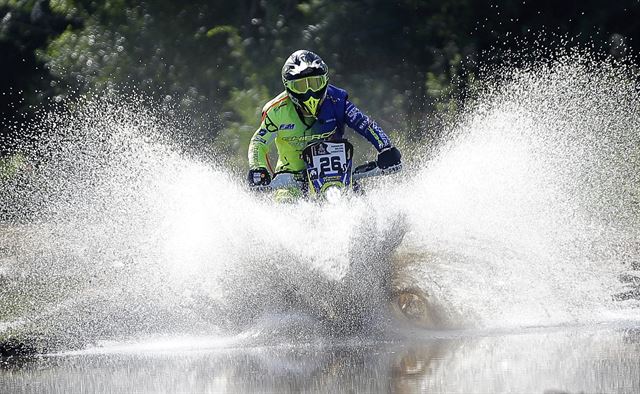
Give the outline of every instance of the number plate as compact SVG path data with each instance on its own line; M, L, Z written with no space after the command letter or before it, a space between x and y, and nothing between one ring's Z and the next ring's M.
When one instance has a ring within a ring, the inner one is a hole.
M341 141L331 142L325 141L317 143L306 148L303 152L303 158L307 165L307 173L309 182L315 192L321 193L325 185L333 184L342 187L349 186L350 182L352 161L353 147L348 141Z
M324 143L313 148L312 165L308 167L310 178L311 179L323 178L329 176L338 176L345 172L347 164L347 158L344 144L328 143Z

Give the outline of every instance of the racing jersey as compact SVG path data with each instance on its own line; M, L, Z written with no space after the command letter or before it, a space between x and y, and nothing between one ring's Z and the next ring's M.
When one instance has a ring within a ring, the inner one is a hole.
M305 168L305 164L301 157L301 153L308 144L318 141L327 140L327 141L344 139L345 124L367 139L379 151L391 147L391 143L388 137L380 127L347 99L347 92L330 84L325 99L321 105L317 119L309 116L303 121L285 91L267 103L262 110L262 120L259 128L254 134L250 142L248 155L250 169L261 167L268 168L272 173L274 170L268 160L268 154L271 144L275 141L278 154L278 159L274 172L298 172Z

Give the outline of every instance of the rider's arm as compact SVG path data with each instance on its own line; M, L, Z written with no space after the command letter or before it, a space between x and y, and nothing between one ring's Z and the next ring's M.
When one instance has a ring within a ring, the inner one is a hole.
M359 110L353 103L346 99L345 112L345 123L351 128L364 137L380 152L391 147L392 145L389 138L377 124L377 123Z
M268 154L271 144L277 136L277 128L266 113L263 113L262 120L260 126L253 136L249 145L248 156L250 169L263 168L268 168L271 170L268 160Z

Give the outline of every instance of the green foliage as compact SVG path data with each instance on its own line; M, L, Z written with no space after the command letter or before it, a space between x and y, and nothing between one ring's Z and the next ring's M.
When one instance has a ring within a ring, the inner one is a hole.
M20 171L26 168L28 164L26 158L21 154L14 154L0 159L0 182L9 179L14 176Z
M27 103L55 95L83 94L111 90L141 92L159 105L168 104L193 118L195 141L209 140L234 163L244 163L249 136L258 125L261 105L282 90L279 72L286 57L296 49L307 48L318 52L329 65L331 82L348 90L352 99L384 127L410 143L433 139L436 132L424 129L432 115L455 114L474 80L478 63L500 63L502 52L519 48L517 38L545 29L563 33L584 42L600 42L623 55L629 38L640 39L640 26L634 21L640 6L636 0L623 0L603 6L596 0L550 6L512 0L500 0L489 3L466 0L371 0L340 2L325 0L245 0L238 2L194 0L190 2L114 0L50 0L48 12L42 1L0 0L0 10L8 10L13 14L0 25L0 41L12 42L16 49L15 62L26 53L35 56L33 64L46 63L47 69L25 75L28 81L18 87L28 92ZM44 18L33 18L30 13L38 7L44 10ZM37 94L31 86L37 80L44 81ZM482 58L492 48L497 56ZM610 40L613 33L619 34L615 44ZM600 39L594 35L594 31L602 32Z
M233 168L240 169L246 167L246 159L248 147L248 142L258 126L262 106L270 99L267 89L261 85L256 87L244 90L240 89L233 89L226 105L233 113L234 117L228 121L218 135L216 140L220 142L217 152L227 157L228 162Z

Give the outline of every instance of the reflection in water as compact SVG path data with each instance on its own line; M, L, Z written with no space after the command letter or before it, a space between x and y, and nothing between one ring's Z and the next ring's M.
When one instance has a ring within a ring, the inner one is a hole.
M458 392L462 393L515 392L638 392L640 388L640 341L638 328L619 329L606 327L602 328L537 329L506 333L450 332L402 343L352 342L328 346L296 345L272 347L222 349L202 351L152 345L145 347L154 351L144 352L138 344L128 352L124 346L95 348L79 353L45 356L24 366L11 368L0 373L0 392L302 392Z

